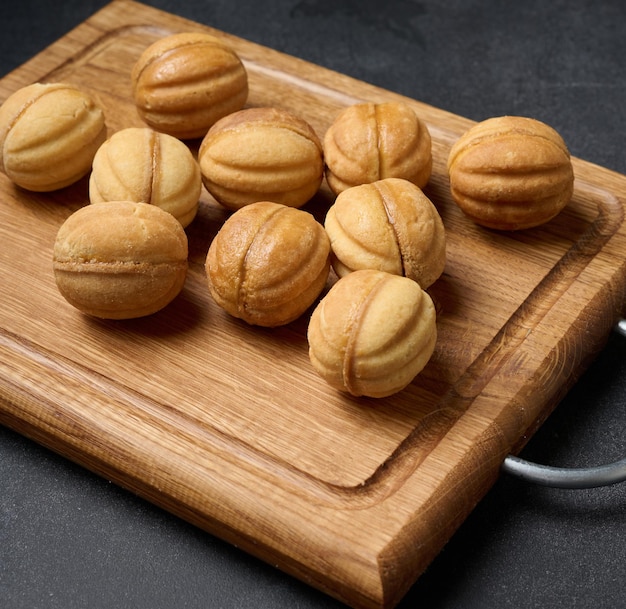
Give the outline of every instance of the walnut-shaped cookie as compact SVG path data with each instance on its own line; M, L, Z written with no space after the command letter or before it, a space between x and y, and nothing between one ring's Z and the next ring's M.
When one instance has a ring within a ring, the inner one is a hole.
M239 209L228 218L210 245L205 264L209 290L217 304L230 314L252 325L271 327L284 325L300 317L315 301L325 286L330 270L330 243L323 227L309 212L272 202L258 202Z
M322 145L314 130L303 118L283 109L271 107L256 107L242 110L220 120L209 130L202 142L198 154L204 185L211 195L222 205L233 210L258 201L270 201L297 208L301 207L315 195L323 181L324 169Z
M172 214L185 227L189 225L197 213L202 186L199 166L186 144L176 138L149 128L131 127L118 131L99 148L94 158L89 184L89 194L91 203L128 200L153 204Z
M107 132L103 110L88 93L73 85L62 83L34 83L18 90L8 97L0 108L0 168L17 185L28 190L42 192L58 190L76 182L89 172L96 151L106 138Z
M188 243L186 234L180 223L169 213L153 205L128 201L90 204L71 214L60 227L54 244L53 269L57 287L64 298L72 305L87 315L108 319L128 319L146 316L161 310L179 294L184 284L188 266Z
M437 340L436 311L431 298L416 282L404 277L376 270L359 270L339 279L314 309L308 328L309 356L313 367L332 387L355 396L384 397L397 393L407 387L424 368L433 354Z
M369 103L351 105L342 110L325 133L323 143L327 183L335 195L350 187L392 177L407 179L422 188L428 183L432 170L432 143L430 133L426 125L406 102Z
M531 118L515 116L494 117L478 123L461 136L451 148L447 162L452 198L463 212L477 224L490 228L502 230L521 230L541 225L555 217L570 201L573 193L574 173L568 148L559 133L545 123Z
M181 139L201 138L216 121L230 113L243 108L248 96L248 78L244 65L236 52L224 41L214 36L198 32L184 32L166 36L146 48L133 67L131 77L134 101L139 115L150 127Z
M339 278L357 269L375 269L405 276L418 282L424 290L439 278L444 269L446 261L446 242L444 225L437 209L422 190L409 181L398 178L388 178L373 183L352 187L339 194L326 215L325 228L330 238L332 251L332 265Z

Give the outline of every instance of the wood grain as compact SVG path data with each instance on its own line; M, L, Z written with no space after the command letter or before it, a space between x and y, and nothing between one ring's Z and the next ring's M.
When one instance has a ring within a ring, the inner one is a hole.
M208 246L228 214L204 191L199 215L187 230L190 242L190 274L182 294L168 308L149 318L123 322L98 321L81 316L58 295L51 269L52 244L59 226L72 211L87 203L87 180L56 193L38 194L21 191L0 175L0 274L2 281L0 316L0 422L357 608L392 608L495 481L503 458L522 447L602 346L624 305L626 243L623 208L626 177L575 158L576 184L572 203L555 219L543 227L513 234L483 230L467 220L450 200L445 164L449 147L472 123L466 119L137 3L117 0L0 82L0 101L29 82L74 82L92 93L105 109L109 132L141 123L131 102L129 71L143 49L156 39L178 31L208 31L227 40L241 56L250 76L250 106L279 105L299 113L322 135L340 108L356 102L405 99L427 123L433 139L434 173L426 192L441 212L448 236L448 262L443 277L429 290L437 306L439 340L434 356L422 374L405 391L384 400L356 399L337 394L318 377L308 362L305 317L281 329L251 328L221 312L211 300L202 269ZM325 186L306 207L321 220L333 198Z

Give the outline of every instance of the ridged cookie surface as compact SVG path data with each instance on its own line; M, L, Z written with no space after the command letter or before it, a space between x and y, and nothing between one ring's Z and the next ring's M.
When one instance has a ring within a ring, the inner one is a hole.
M184 228L189 225L197 213L202 184L199 166L188 147L175 137L146 128L133 128L119 130L99 148L94 158L89 185L91 203L128 200L153 204L174 215Z
M216 121L230 113L243 108L248 96L248 83L247 72L237 53L219 38L199 32L183 32L164 37L146 48L134 66L131 75L134 100L140 117L152 128L182 139L198 138L203 136Z
M565 207L572 197L574 177L569 151L560 135L551 127L535 119L515 116L493 117L477 124L465 133L451 148L448 160L451 195L461 210L476 223L489 228L504 230L518 230L538 226L552 219Z
M392 177L407 179L422 188L428 183L432 169L431 137L427 127L408 104L401 102L355 104L341 111L325 134L323 142L326 167L326 179L332 191L336 194L350 187Z
M368 184L353 187L340 193L327 213L325 227L330 237L333 256L333 268L339 277L359 269L376 269L407 277L416 281L425 289L437 280L443 271L446 263L446 243L444 226L438 211L422 190L407 180L396 178L389 178Z
M422 371L434 352L437 336L435 307L430 297L416 282L404 277L374 270L358 270L338 280L313 311L308 329L309 354L312 365L332 387L355 396L385 397L402 390Z
M217 304L230 314L253 325L272 327L286 324L296 319L311 306L326 284L330 268L330 244L324 228L308 212L272 202L258 202L242 208L230 216L210 245L206 260L206 271L209 289Z
M268 107L254 107L236 112L218 121L208 132L201 144L198 157L205 187L217 201L226 207L234 210L258 201L270 201L293 207L299 208L315 195L323 179L324 167L322 145L314 130L304 119L283 109Z
M103 111L90 95L75 86L62 83L45 84L35 83L18 90L9 97L0 108L0 168L15 184L32 191L44 192L56 190L73 184L89 172L96 151L106 138L107 132Z

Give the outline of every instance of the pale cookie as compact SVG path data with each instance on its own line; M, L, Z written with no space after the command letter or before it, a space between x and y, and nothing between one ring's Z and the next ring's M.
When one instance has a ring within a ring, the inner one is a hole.
M123 201L88 205L71 214L59 229L54 246L53 265L54 275L59 291L70 304L86 314L100 318L121 319L141 317L157 312L171 302L180 292L184 284L187 271L188 244L186 234L180 223L169 213L151 204Z
M89 172L96 151L106 138L107 132L103 111L89 94L72 85L61 83L46 84L36 83L18 90L9 97L0 108L0 168L17 185L27 190L43 192L57 190L75 183Z
M199 166L188 147L175 137L146 128L128 128L117 132L101 146L95 156L89 184L90 199L91 203L128 200L153 204L172 214L186 228L197 214L202 186Z
M339 278L357 269L376 269L408 277L418 282L422 288L426 289L439 278L444 269L446 261L446 243L444 226L438 211L422 190L409 181L397 178L389 178L372 183L352 187L339 194L326 215L325 227L330 238L333 255L332 265Z
M435 307L430 297L416 282L404 277L374 270L359 270L339 279L313 311L308 328L309 356L314 369L335 389L355 396L384 397L394 394L407 387L426 365L434 352L437 336Z

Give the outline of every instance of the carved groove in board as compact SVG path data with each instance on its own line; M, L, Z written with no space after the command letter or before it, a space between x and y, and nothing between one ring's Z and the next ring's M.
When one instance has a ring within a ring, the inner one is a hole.
M83 47L80 52L65 60L41 78L41 82L49 82L62 80L65 74L69 70L74 71L87 64L116 42L120 38L129 37L136 33L140 37L146 36L147 38L156 40L160 38L174 33L174 31L166 28L149 25L126 25L118 28L112 31L105 32L90 45ZM143 42L141 49L149 43Z

